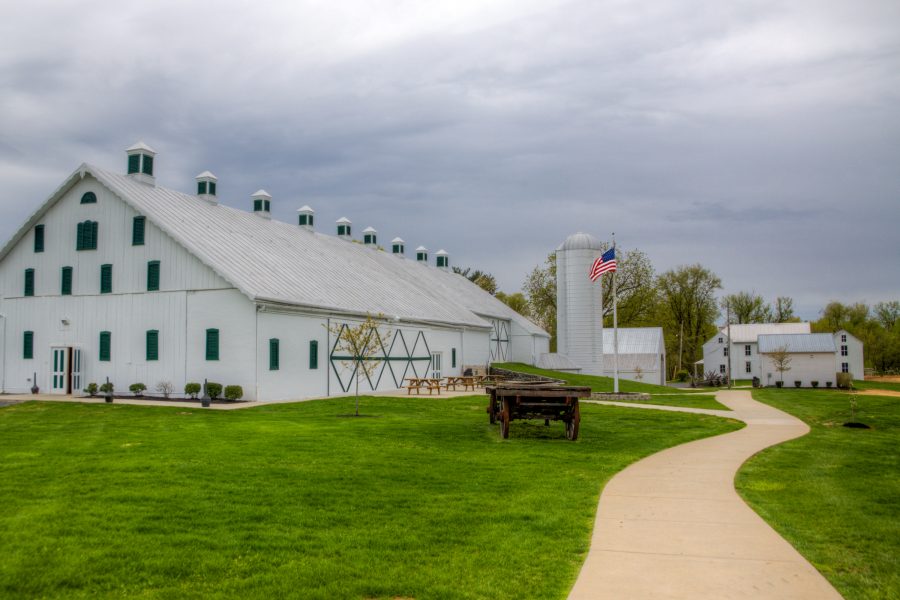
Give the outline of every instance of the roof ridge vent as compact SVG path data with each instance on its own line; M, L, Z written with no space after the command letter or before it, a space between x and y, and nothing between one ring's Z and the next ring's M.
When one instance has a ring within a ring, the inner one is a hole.
M444 249L440 249L435 253L436 261L436 266L446 271L449 270L449 255Z
M336 221L337 229L337 236L342 239L348 240L352 240L352 222L345 217L341 217Z
M217 204L216 192L217 184L217 178L214 174L207 170L196 176L197 188L197 196L202 199L213 204Z
M314 231L314 210L307 205L302 206L298 211L298 224L300 227L309 231Z
M271 219L271 202L272 196L263 189L260 189L251 196L253 203L253 213L265 219Z
M127 165L127 174L133 179L148 184L155 185L154 167L154 159L157 153L143 141L140 141L125 150L128 158Z
M427 265L428 261L428 250L423 246L419 246L416 250L416 262L423 263Z
M402 258L405 252L405 243L403 239L399 237L395 237L391 242L392 248L392 254L396 255Z
M369 246L377 246L377 232L374 228L370 226L363 230L363 241L364 245Z

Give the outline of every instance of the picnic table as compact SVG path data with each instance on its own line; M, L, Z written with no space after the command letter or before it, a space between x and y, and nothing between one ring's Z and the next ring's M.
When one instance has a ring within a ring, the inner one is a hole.
M567 439L574 441L578 436L580 420L579 398L590 398L592 388L584 386L566 386L554 383L526 383L520 382L508 382L486 387L489 397L488 411L490 423L500 422L500 434L503 439L509 438L509 423L517 419L543 419L548 426L550 421L564 421Z
M405 381L407 382L405 386L408 391L409 396L414 388L417 392L417 394L421 394L421 389L427 389L430 395L434 390L440 395L441 385L441 379L437 378L406 378Z
M452 388L455 392L457 386L461 386L465 392L465 390L475 390L476 380L475 376L448 376L444 385L445 389L449 390Z

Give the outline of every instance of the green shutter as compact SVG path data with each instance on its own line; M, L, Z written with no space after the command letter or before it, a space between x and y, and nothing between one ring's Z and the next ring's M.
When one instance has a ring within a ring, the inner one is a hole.
M253 208L254 212L257 212L262 210L262 200L256 199L254 201Z
M140 154L133 154L128 156L128 168L127 170L128 174L138 173L140 169Z
M83 235L84 223L77 223L76 246L76 250L81 251L83 248Z
M279 370L280 360L279 352L280 348L280 344L278 339L274 338L269 340L269 370Z
M206 181L198 181L198 195L202 195L207 194L207 192L208 186Z
M23 338L23 359L33 359L33 337L34 335L32 331L25 331Z
M142 173L152 176L153 174L153 157L148 155L143 155Z
M160 261L151 261L148 263L147 280L147 291L158 291L160 287Z
M68 266L62 268L61 273L61 295L72 295L72 282L73 268Z
M219 360L219 329L206 329L206 360Z
M44 225L35 225L34 236L34 253L44 252Z
M266 212L270 212L271 208L271 201L267 200L265 200L264 203L264 208Z
M110 361L111 351L111 333L107 331L100 332L99 345L99 360L107 362Z
M158 338L159 334L158 330L150 330L146 332L146 361L157 361L159 356L158 343Z
M98 222L91 222L91 228L90 249L97 249L98 241Z
M452 348L451 355L451 368L456 368L457 364L457 359L456 348Z
M112 293L112 264L101 265L100 286L100 293L105 294Z
M34 269L26 269L25 271L24 292L24 296L34 296Z
M315 339L309 342L309 369L318 369L318 343Z
M133 246L144 245L145 241L145 216L136 216L133 220L133 236L132 244Z
M300 214L298 218L298 224L302 226L303 226L307 225L307 215L304 214Z

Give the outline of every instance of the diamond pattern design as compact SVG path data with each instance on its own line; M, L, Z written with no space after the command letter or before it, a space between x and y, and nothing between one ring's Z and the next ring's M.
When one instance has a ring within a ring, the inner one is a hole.
M364 379L371 391L378 390L385 373L389 373L395 387L400 388L411 370L414 377L424 377L431 365L431 354L424 331L418 330L411 348L402 329L393 333L390 344L386 346L384 338L378 338L379 354L370 360L382 362L374 381L367 373ZM352 357L343 355L339 352L339 340L348 327L345 323L341 327L330 352L330 364L341 390L345 393L350 391L360 365ZM352 369L347 373L347 369L338 368L352 363Z

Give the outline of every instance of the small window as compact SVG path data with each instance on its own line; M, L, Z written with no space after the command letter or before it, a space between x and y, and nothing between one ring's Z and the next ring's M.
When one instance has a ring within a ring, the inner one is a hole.
M841 345L841 356L848 356L848 346L846 345Z
M377 243L376 242L376 236L373 234L365 234L364 237L364 243L368 245Z
M107 331L103 331L100 333L99 344L99 360L106 362L110 361L111 353L111 333Z
M94 192L89 192L84 193L81 199L81 204L93 204L97 203L97 198Z
M140 169L140 154L133 154L128 156L128 164L127 173L130 174L139 173Z
M729 356L729 349L727 346L723 348L723 353L725 357Z
M847 336L846 334L842 334L841 337L841 341L842 343L846 343L847 341Z
M752 354L751 345L745 345L745 356L751 356Z
M72 295L72 289L73 267L67 266L62 268L61 273L61 295Z
M206 329L206 360L210 361L213 360L219 360L219 329Z
M146 333L146 361L157 361L159 357L159 334L158 330L148 330Z
M216 194L216 182L209 182L209 194L215 196Z
M275 371L279 370L280 360L279 354L280 346L279 340L275 338L269 339L269 369Z
M26 269L24 279L24 296L34 296L35 289L34 280L34 269Z
M145 216L136 216L133 220L132 245L135 246L144 245L145 241Z
M338 235L341 236L349 236L350 234L350 226L344 225L338 225L337 230Z
M746 361L745 364L745 372L749 374L750 372L751 374L751 363L750 361Z
M309 342L309 368L313 370L318 368L318 343L315 339Z
M841 371L844 373L849 373L849 363L845 362L844 362L842 363L841 364Z
M720 373L725 374L726 372L726 367L724 364L720 364Z
M23 359L33 359L33 347L34 333L31 331L25 331L23 337Z
M457 365L457 361L456 348L452 348L451 353L451 367L455 369Z
M36 225L34 231L34 252L37 253L44 252L44 225L42 224L40 225Z
M723 337L719 337L718 339L718 343L723 343Z
M253 208L254 212L258 212L262 210L262 200L260 199L254 199L254 201Z
M271 205L271 201L268 200L264 200L264 211L266 212L270 212Z
M147 291L158 291L160 288L160 261L148 261L147 280Z
M112 264L101 264L100 283L100 293L105 294L112 293Z
M301 214L298 217L298 224L302 226L313 226L313 215Z
M208 182L206 181L198 181L198 195L202 195L207 194L208 186Z
M93 250L97 248L98 228L98 222L86 221L77 224L77 229L76 250Z
M403 245L399 244L394 244L392 247L392 252L395 254L402 254L404 251Z
M145 154L143 155L142 168L142 173L152 176L153 174L153 157Z

